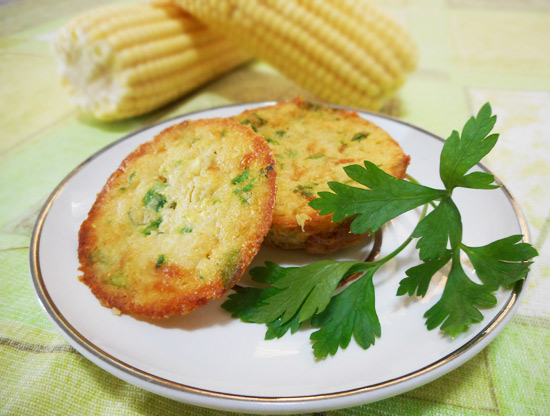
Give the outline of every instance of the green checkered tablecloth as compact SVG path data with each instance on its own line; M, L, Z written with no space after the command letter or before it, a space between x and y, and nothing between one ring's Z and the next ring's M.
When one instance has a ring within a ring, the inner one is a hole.
M349 409L324 412L328 415L414 414L431 415L550 415L550 240L550 156L550 2L542 0L392 0L380 2L410 30L421 48L420 66L397 95L382 111L445 137L488 100L499 118L496 128L502 138L484 163L504 182L520 204L528 220L533 244L540 253L529 276L527 291L520 308L501 334L486 348L466 364L434 382L394 398ZM166 399L123 382L83 358L56 331L37 302L29 273L28 254L31 231L41 206L57 184L77 165L97 150L132 131L169 117L229 103L289 99L299 94L307 98L311 96L262 62L255 62L234 71L158 111L142 117L115 123L101 123L77 115L61 88L49 47L53 31L75 14L106 1L76 0L47 1L11 0L0 2L0 399L1 415L126 415L143 414L214 415L222 412L203 409Z

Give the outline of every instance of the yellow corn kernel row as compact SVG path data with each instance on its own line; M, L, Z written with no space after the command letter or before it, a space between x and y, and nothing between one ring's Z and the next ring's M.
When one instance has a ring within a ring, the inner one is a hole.
M169 2L148 3L108 6L93 10L75 18L57 32L53 45L54 54L58 62L62 80L75 104L85 111L100 119L107 120L121 119L145 113L173 101L187 92L243 63L249 59L249 55L206 27L174 4Z
M184 0L174 0L177 4L203 22L252 54L268 62L289 78L328 102L376 110L404 83L406 75L415 68L417 60L417 48L410 35L398 24L368 0Z

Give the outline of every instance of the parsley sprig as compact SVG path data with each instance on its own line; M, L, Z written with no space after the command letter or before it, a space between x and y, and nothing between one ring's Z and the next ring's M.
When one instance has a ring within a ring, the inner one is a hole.
M452 337L468 330L471 325L482 321L483 316L479 309L496 305L497 301L493 292L502 286L508 288L526 277L531 261L538 253L530 244L522 242L523 235L513 235L479 247L468 246L462 240L463 225L460 213L452 198L454 188L464 188L488 190L498 188L493 175L480 171L469 172L494 148L499 134L490 134L497 119L487 102L476 116L469 119L460 133L454 130L443 146L440 159L440 176L445 189L434 189L412 181L398 179L384 172L371 162L365 161L363 166L353 165L343 168L349 177L368 189L332 182L327 183L332 192L319 192L319 197L309 203L323 215L332 214L334 222L353 217L350 231L354 233L375 232L387 222L413 209L424 206L420 220L410 236L394 252L375 262L340 261L324 260L301 267L281 267L271 262L250 271L253 280L265 287L238 287L222 306L244 322L267 324L266 339L278 338L289 332L294 333L306 323L317 329L311 335L315 358L323 359L348 346L352 338L364 349L369 348L382 333L375 307L375 292L373 277L380 267L394 257L415 239L420 264L407 269L396 294L425 297L432 277L450 262L450 269L441 298L425 314L427 329L439 328ZM464 271L461 260L462 252L468 257L481 283L473 282ZM339 283L357 273L363 274L334 296ZM426 216L428 206L433 207Z

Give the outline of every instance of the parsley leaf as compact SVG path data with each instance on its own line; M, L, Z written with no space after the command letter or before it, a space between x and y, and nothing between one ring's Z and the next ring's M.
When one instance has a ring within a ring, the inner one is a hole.
M232 317L239 318L244 322L255 323L255 310L262 304L263 300L277 292L271 288L243 287L237 285L234 287L235 293L229 295L227 300L222 304L222 308L232 313ZM258 267L251 269L250 274L254 281L265 284L273 283L284 276L285 272L293 268L283 268L272 262L266 262L264 267ZM283 337L289 329L293 334L300 328L297 312L290 320L283 324L281 317L267 324L268 329L265 336L266 340Z
M366 269L371 266L365 263L352 261L342 262L324 260L301 267L282 268L277 266L277 275L273 279L274 265L269 263L264 267L257 268L254 272L257 278L271 281L272 288L261 297L261 301L253 312L246 317L252 322L261 323L269 323L281 318L281 325L291 320L298 312L298 321L302 322L310 318L316 313L323 311L330 301L333 293L342 278L350 274L349 270L356 270L362 267Z
M299 329L301 325L298 318L298 313L291 319L283 324L281 317L276 320L267 324L268 329L265 335L265 339L268 340L276 338L280 338L284 335L290 330L291 334L295 333Z
M476 117L471 117L465 125L460 135L454 130L445 143L440 158L440 176L447 190L451 190L457 187L484 189L493 189L499 186L490 184L494 181L493 175L481 172L476 172L466 175L468 171L481 161L481 159L489 153L495 145L498 139L498 134L489 135L496 121L496 116L491 115L491 105L487 102L480 110Z
M440 175L445 189L435 189L424 186L414 180L406 181L387 174L369 161L364 161L364 166L352 165L344 168L347 175L364 187L355 187L335 182L328 182L331 192L319 192L319 197L308 204L322 215L332 214L332 220L336 222L350 219L352 233L374 232L387 222L406 212L423 205L424 210L410 237L391 253L372 263L324 260L301 267L282 267L270 262L249 271L254 281L267 285L263 288L238 288L222 306L244 322L266 323L267 327L266 339L279 338L289 332L294 333L308 322L318 329L310 335L316 359L323 359L348 346L352 338L364 349L374 344L376 337L381 337L381 327L376 313L373 276L380 267L398 254L414 239L418 239L416 246L421 263L406 270L406 277L400 281L397 295L415 295L423 297L427 294L432 278L450 262L450 268L441 297L424 315L428 330L437 328L453 337L469 329L471 325L480 322L484 318L479 308L492 307L498 302L492 292L502 286L507 287L524 278L537 252L530 244L523 243L521 235L510 236L479 247L470 247L464 243L461 215L452 198L456 187L491 190L496 188L493 175L483 172L469 172L496 144L499 135L490 133L496 121L489 104L485 104L475 117L470 118L460 133L454 131L444 144L440 160ZM461 259L461 252L467 254L482 284L472 281L464 271ZM360 272L365 273L335 296L336 287L347 277ZM241 182L248 178L235 177L233 181ZM429 204L434 208L425 216Z
M222 304L222 308L232 313L232 317L239 318L244 322L252 322L248 317L254 310L257 303L259 303L262 293L262 289L254 287L243 287L238 285L233 287L234 293L230 294L227 300Z
M351 225L351 233L363 233L368 230L375 232L388 221L410 210L432 201L445 197L448 192L434 189L421 185L396 178L386 173L371 162L365 161L365 168L358 165L351 165L344 168L347 175L352 179L370 189L359 188L335 182L328 182L330 189L335 192L318 192L319 198L310 201L309 205L313 208L319 210L321 215L333 214L333 221L337 222L352 216L356 216Z
M407 278L405 278L400 281L400 285L397 292L397 297L406 294L412 296L416 293L417 296L424 297L428 290L430 281L435 274L448 263L452 256L452 251L448 250L442 257L433 259L411 268L406 271Z
M425 313L427 329L431 330L441 325L441 330L452 337L468 330L471 325L483 321L483 316L477 307L491 307L496 305L497 301L490 288L471 281L463 270L460 258L460 252L457 251L453 257L452 264L443 293L439 301Z
M312 326L321 326L319 330L311 334L310 339L314 342L313 347L315 358L322 359L335 354L340 346L344 350L350 343L352 337L364 350L375 343L375 337L381 337L381 326L375 308L375 292L372 278L377 268L373 267L365 275L351 284L342 292L332 298L327 308L320 314L314 316L311 321Z
M324 260L301 267L282 267L267 261L265 266L253 268L250 272L254 281L271 284L267 288L245 287L235 287L235 291L221 306L244 322L263 323L267 325L266 339L280 338L289 331L294 334L305 321L312 318L313 324L324 327L313 334L315 357L324 359L329 353L334 354L340 345L343 349L349 344L352 334L362 348L367 348L374 343L374 336L380 336L380 326L375 310L372 277L379 264L350 261L344 262ZM339 295L332 297L338 283L346 277L367 270L366 275L350 285Z
M277 290L273 288L262 289L254 287L248 287L234 286L236 293L229 295L228 300L222 304L222 308L232 313L232 316L240 318L243 322L256 322L254 315L258 306L266 298L277 292ZM279 279L284 276L285 271L296 269L291 267L283 268L272 262L266 262L264 267L257 267L250 270L250 274L253 280L259 283L270 284L274 283Z
M423 219L418 224L413 232L413 237L419 238L416 246L419 250L419 256L421 260L427 260L440 258L444 256L447 250L447 245L449 241L451 248L457 247L461 241L462 237L462 226L460 213L451 198L447 197L442 200L438 206Z
M501 285L507 287L519 280L524 279L526 276L532 261L527 261L538 255L537 251L530 245L526 243L518 243L522 240L523 236L519 235L515 235L501 239L487 245L480 247L471 247L464 245L460 246L468 256L474 267L479 278L486 286L492 290L496 290Z

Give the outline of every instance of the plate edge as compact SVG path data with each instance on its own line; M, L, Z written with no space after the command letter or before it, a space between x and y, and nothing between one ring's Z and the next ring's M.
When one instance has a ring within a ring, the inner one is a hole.
M476 353L485 347L500 331L501 324L511 318L511 312L517 308L525 292L524 288L529 276L515 285L508 300L494 318L472 339L445 357L413 372L375 384L347 390L316 395L276 397L268 396L251 396L213 391L177 383L140 370L121 361L94 346L67 321L56 307L48 293L42 278L39 262L39 244L43 226L51 207L70 179L96 158L109 149L141 132L172 121L183 120L197 114L209 111L235 107L267 106L276 103L272 101L231 104L200 110L173 117L141 128L130 133L102 148L86 159L72 171L61 181L50 195L40 211L32 233L29 254L30 272L34 288L41 306L52 321L64 334L68 340L73 342L96 359L115 368L130 377L134 377L141 381L151 383L176 393L186 392L217 399L266 404L295 404L301 402L323 401L358 395L409 382L414 379L421 377L454 361L468 351L486 341ZM495 176L495 180L501 187L511 204L524 236L524 241L530 243L529 225L519 204L502 181ZM370 115L386 119L419 131L444 143L444 139L425 129L384 114L340 106L330 106L356 112L361 115ZM424 383L431 381L462 364L460 361L456 366L434 377L426 379ZM487 172L493 174L483 163L477 163L479 167ZM394 393L400 395L405 390ZM174 398L178 394L169 396ZM495 329L500 329L495 334Z

